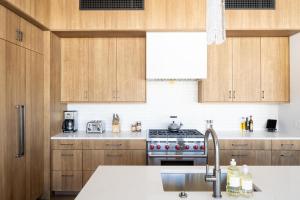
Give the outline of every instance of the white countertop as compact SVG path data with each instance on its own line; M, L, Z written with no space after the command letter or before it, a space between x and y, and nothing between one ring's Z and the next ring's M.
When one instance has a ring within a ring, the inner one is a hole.
M300 140L300 131L299 133L293 132L276 132L272 133L264 131L256 131L252 133L243 133L239 131L217 131L218 136L220 140L224 139L229 140ZM134 133L129 131L125 131L120 133L113 133L109 131L106 132L102 134L96 134L92 133L88 134L85 132L81 131L74 133L60 133L50 138L53 139L146 139L147 137L147 132L146 130L139 133Z
M92 176L76 198L75 200L97 200L101 199L110 200L116 200L120 199L125 200L155 200L169 200L180 199L178 196L179 192L164 192L160 174L162 172L180 172L184 173L189 172L198 173L205 172L205 167L195 166L174 167L168 166L99 166L95 173ZM253 177L254 184L262 190L261 192L255 192L251 200L272 200L295 199L299 199L300 171L300 167L290 167L261 166L259 167L249 167ZM187 200L212 200L212 192L187 192L188 196ZM237 198L229 197L226 192L222 192L223 200L241 200L246 198Z
M125 140L130 139L141 139L145 140L146 138L146 131L138 132L126 132L117 133L113 133L110 131L108 131L102 134L92 133L88 133L81 131L73 133L60 133L50 138L53 140L57 140L61 139L65 140L66 139L75 140L94 139L106 140L119 139Z

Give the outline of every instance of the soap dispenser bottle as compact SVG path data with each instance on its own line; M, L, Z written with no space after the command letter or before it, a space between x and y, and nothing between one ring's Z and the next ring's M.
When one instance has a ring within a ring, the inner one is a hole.
M232 159L228 168L227 173L227 184L226 189L227 193L231 196L239 196L240 192L241 186L240 172L237 166L236 167L236 163L235 159Z
M241 195L245 197L249 197L248 198L252 196L253 194L253 181L252 176L249 172L249 169L247 165L243 165L241 177Z

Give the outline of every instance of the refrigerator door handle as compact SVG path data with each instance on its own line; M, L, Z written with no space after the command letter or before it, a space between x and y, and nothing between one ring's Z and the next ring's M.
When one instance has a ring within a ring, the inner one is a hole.
M23 105L17 105L16 107L18 114L18 149L16 157L19 158L24 156L25 154L25 106Z

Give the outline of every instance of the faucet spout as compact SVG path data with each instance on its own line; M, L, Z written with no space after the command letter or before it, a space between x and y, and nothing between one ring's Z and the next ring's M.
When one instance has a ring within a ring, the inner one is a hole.
M211 135L212 136L215 152L215 160L213 172L213 175L209 175L208 173L209 169L208 164L208 160L207 158L207 163L206 172L205 181L209 182L213 182L213 197L216 198L220 198L222 197L221 192L221 178L220 159L220 150L218 138L216 132L213 130L215 129L209 128L211 129L207 129L205 133L205 142L206 148L205 152L208 159L208 148L207 148L209 136Z

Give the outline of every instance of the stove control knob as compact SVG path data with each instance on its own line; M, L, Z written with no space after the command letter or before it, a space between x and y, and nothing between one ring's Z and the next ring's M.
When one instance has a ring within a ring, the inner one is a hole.
M190 149L189 145L185 145L185 149L187 150Z
M176 150L180 150L180 145L177 144L175 147Z
M158 150L161 149L161 145L158 144L156 147Z
M201 150L205 150L205 146L203 145L201 145L200 148Z
M169 145L165 145L165 149L167 150L171 147Z
M150 144L150 150L154 150L155 146L152 144Z
M199 148L199 146L197 145L195 145L193 146L194 150L198 150Z

